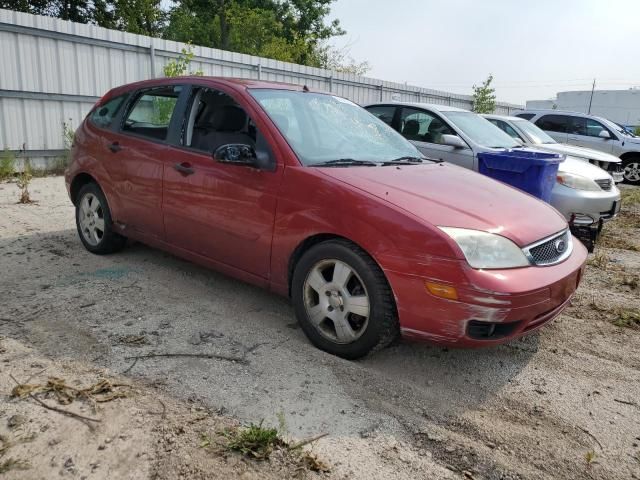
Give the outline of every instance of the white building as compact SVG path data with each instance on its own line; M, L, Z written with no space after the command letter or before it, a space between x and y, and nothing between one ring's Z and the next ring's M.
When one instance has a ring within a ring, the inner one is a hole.
M626 90L594 90L591 108L591 114L600 116L626 126L640 126L640 87ZM556 99L548 100L531 100L526 103L527 109L545 109L554 108L560 110L588 113L591 94L590 90L583 91L575 91L559 92Z

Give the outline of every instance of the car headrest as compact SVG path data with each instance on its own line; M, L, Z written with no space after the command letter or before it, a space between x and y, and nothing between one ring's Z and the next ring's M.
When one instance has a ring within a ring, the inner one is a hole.
M243 109L241 107L234 105L224 105L214 110L210 118L210 124L213 129L217 131L236 132L242 130L246 124L247 116Z
M402 133L406 135L416 135L419 133L420 127L419 122L416 120L408 120L405 124Z

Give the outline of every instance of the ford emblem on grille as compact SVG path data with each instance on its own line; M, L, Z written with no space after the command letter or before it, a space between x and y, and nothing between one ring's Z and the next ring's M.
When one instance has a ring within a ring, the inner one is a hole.
M566 241L563 239L559 239L555 241L554 246L556 250L559 254L563 253L566 249Z

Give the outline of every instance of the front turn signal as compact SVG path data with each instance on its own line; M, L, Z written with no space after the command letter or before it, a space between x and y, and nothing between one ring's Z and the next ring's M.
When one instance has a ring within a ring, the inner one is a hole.
M457 290L453 287L448 285L443 284L434 282L425 282L425 286L428 292L435 296L442 298L453 300L457 300L458 298Z

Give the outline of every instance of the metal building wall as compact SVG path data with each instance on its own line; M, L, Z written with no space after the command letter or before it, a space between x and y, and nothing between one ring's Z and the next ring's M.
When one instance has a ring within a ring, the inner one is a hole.
M63 121L75 128L101 95L111 88L119 85L162 75L164 65L179 55L185 44L40 16L0 9L0 147L16 151L23 157L29 157L33 164L41 164L63 153ZM204 75L251 78L307 85L312 88L331 92L361 104L391 100L406 100L450 105L470 109L472 97L283 62L259 57L195 46L191 70L202 70ZM507 113L521 107L512 104L498 103L497 113Z

